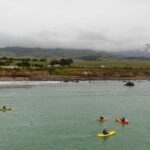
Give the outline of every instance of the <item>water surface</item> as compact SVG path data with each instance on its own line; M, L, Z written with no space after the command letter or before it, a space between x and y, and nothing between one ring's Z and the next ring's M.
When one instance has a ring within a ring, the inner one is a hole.
M150 85L150 81L136 81L134 87L127 87L123 86L124 82L122 81L98 81L90 83L89 82L73 83L51 82L39 82L35 84L35 82L19 82L18 84L10 82L6 84L0 82L0 106L7 105L13 108L13 110L8 112L0 112L0 127L1 131L0 138L0 150L9 150L7 149L16 150L98 150L102 149L107 150L129 150L133 149L140 150L148 150L150 146ZM117 134L114 136L104 139L97 137L96 134L101 132L105 128L112 130L116 130ZM114 121L114 117L121 117L123 116L127 117L129 121L129 126L124 126ZM101 124L95 120L101 115L108 116L108 122Z

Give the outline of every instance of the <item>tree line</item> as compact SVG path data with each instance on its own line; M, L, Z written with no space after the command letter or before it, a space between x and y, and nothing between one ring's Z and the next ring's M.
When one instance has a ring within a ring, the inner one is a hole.
M2 56L4 57L0 57L0 61L1 60L9 61L7 60L16 61L40 61L44 62L48 60L47 59L41 58L42 59L32 58L34 59L30 58L16 58L8 57Z
M64 66L70 66L73 62L73 60L71 59L65 59L63 58L59 60L52 60L50 63L51 66L57 65Z
M13 66L15 65L19 67L25 67L29 68L31 67L44 68L49 66L47 65L56 66L56 65L63 66L72 66L70 65L74 62L73 61L72 59L67 59L63 58L59 60L53 60L49 62L45 59L39 59L33 58L35 59L27 58L12 58L4 57L0 57L0 66L8 66L13 65Z

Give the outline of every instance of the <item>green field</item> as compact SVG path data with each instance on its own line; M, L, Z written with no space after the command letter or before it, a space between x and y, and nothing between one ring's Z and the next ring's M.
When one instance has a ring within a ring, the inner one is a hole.
M88 61L78 60L74 60L74 64L72 64L76 67L83 67L87 68L85 67L95 68L99 67L104 66L107 68L114 69L118 69L116 68L121 69L119 68L124 69L150 69L150 61L148 60L143 60L127 59L111 58L104 58L100 59L96 61Z
M20 66L17 64L24 62L24 60L22 60L26 58L18 58L20 59L14 58L11 61L8 57L8 59L0 59L0 65L3 69L4 66L10 67L9 66L21 67L34 68L51 68L51 67L59 69L60 68L66 69L64 68L70 69L80 68L79 69L97 68L95 69L99 68L116 69L142 69L146 70L145 69L149 70L150 68L150 60L142 60L117 58L113 57L103 57L98 59L94 61L90 61L78 59L73 59L73 63L69 66L63 66L57 65L51 66L50 63L53 60L59 60L62 58L58 57L49 57L49 58L42 61L39 59L30 59L25 60L25 63L28 63L27 66ZM2 64L4 63L5 65Z

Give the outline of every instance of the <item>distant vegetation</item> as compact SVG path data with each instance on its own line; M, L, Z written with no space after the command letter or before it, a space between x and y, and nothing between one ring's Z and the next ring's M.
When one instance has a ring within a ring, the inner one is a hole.
M49 60L45 59L37 59L33 58L35 59L27 58L15 58L9 57L11 58L5 57L0 57L0 66L9 66L7 67L11 66L25 68L48 68L50 64L52 67L53 65L53 67L57 65L62 66L72 66L70 65L74 62L73 61L72 59L65 59L63 58L59 60L54 59L56 60L47 61Z
M29 77L42 76L46 77L50 75L55 76L75 76L92 78L93 77L115 77L122 78L127 77L146 76L150 76L150 59L141 57L140 58L134 57L125 58L108 54L108 53L97 52L89 50L58 49L50 49L28 48L14 47L12 48L0 48L0 76L23 77Z
M57 65L64 66L72 66L70 65L74 62L73 61L72 59L63 59L65 58L58 60L52 60L50 63L51 66Z
M55 57L54 59L47 59L29 58L20 58L4 57L0 57L0 65L1 67L6 66L18 67L25 68L40 68L59 67L65 67L67 66L71 68L101 68L120 69L150 69L150 61L148 60L144 60L128 59L124 59L112 57L103 57L96 60L85 60L66 58L59 58Z
M102 51L96 51L88 49L74 49L52 48L35 48L17 47L7 47L3 48L0 48L0 56L13 57L27 57L43 59L47 59L50 57L54 57L69 58L85 60L89 60L93 61L98 59L102 57L114 57L127 58L146 59L150 59L150 53L149 51L131 50L115 52L111 51L110 52Z

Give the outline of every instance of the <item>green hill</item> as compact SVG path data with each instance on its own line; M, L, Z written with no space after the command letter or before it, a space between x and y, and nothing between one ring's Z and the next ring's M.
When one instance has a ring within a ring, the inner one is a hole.
M29 57L43 58L56 57L64 57L75 58L90 59L94 60L104 55L103 53L98 52L86 49L80 49L82 50L74 49L63 49L59 48L51 49L35 48L31 48L17 47L8 47L4 48L0 48L0 56L13 57Z

